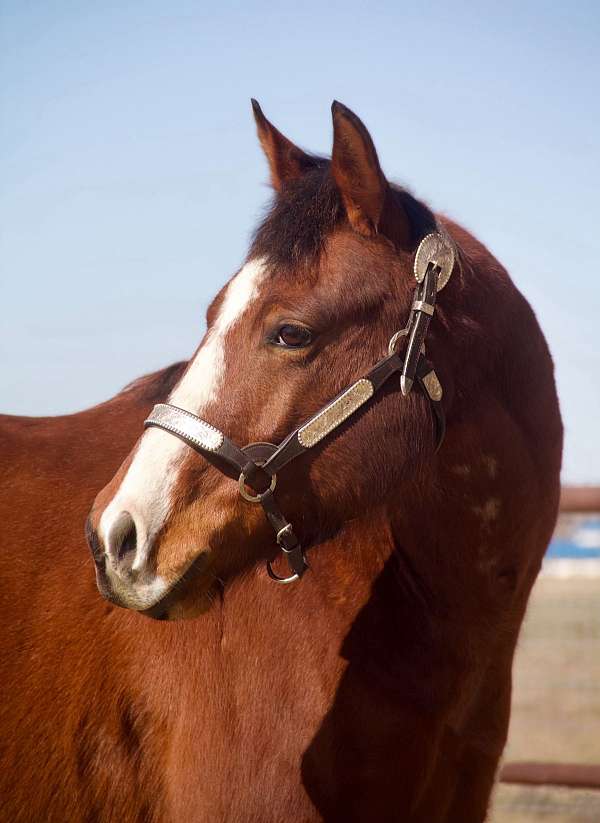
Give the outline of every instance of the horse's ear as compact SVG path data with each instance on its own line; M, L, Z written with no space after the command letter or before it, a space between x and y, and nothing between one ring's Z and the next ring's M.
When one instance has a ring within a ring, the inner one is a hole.
M381 233L397 245L404 246L410 241L410 227L406 214L394 194L381 169L373 141L363 122L350 109L335 100L332 106L334 135L331 166L333 178L340 192L349 221L353 228L362 235L369 236Z
M301 177L305 172L317 165L317 160L298 148L274 127L265 116L256 100L251 99L259 139L268 161L270 169L271 182L274 187L278 192L286 181Z

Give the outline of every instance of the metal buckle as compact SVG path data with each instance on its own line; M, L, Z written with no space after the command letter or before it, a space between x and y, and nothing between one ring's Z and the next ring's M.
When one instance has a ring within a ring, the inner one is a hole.
M433 305L422 300L415 300L412 305L412 310L422 312L426 314L430 317L434 315L435 308Z
M391 355L395 353L396 346L399 340L403 337L408 335L410 330L410 322L405 328L401 330L396 332L391 338L388 344L388 355ZM426 352L425 343L421 347L421 353L425 356Z
M283 527L277 532L276 537L276 541L279 546L282 547L283 551L289 551L283 546L282 542L285 536L289 535L289 534L293 533L293 528L291 523L289 523Z
M268 494L274 491L277 483L277 475L273 474L271 477L271 482L269 488L263 492L255 495L251 495L246 488L245 476L243 472L241 472L238 480L239 492L243 499L251 503L260 503L266 496ZM264 461L256 462L256 466L260 467L264 465Z

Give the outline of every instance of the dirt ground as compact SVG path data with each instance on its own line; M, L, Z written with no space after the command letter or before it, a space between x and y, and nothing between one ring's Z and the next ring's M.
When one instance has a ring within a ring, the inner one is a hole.
M534 760L600 764L600 577L560 579L543 574L534 588L515 663L513 709L505 761ZM584 823L600 823L600 793L559 789L499 786L490 818L491 823Z

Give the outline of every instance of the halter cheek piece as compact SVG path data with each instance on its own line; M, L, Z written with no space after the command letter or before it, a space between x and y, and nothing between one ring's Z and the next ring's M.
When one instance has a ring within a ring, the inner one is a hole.
M261 505L275 533L277 544L287 559L291 574L283 579L274 572L271 561L267 561L267 572L272 579L282 583L292 582L300 578L308 567L302 548L291 524L281 511L274 496L278 472L294 459L326 438L374 397L394 374L400 373L402 395L408 395L415 381L429 401L433 412L436 431L436 452L441 445L445 432L445 417L442 401L442 387L431 363L426 359L424 343L430 321L434 313L437 293L448 283L454 264L454 249L449 239L439 231L423 237L415 256L414 269L417 285L407 326L393 335L388 345L388 354L365 375L343 391L313 416L290 434L277 446L270 443L254 443L240 448L216 428L190 412L169 404L157 403L144 423L145 427L158 427L180 438L198 452L218 457L238 475L239 493L245 501ZM397 354L396 345L403 336L408 338L404 359Z

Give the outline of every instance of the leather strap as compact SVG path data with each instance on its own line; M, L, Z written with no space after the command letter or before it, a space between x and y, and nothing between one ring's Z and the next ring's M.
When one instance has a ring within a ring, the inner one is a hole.
M427 268L424 280L417 287L411 311L408 328L408 339L401 379L401 391L406 396L410 391L414 382L420 355L424 344L429 325L435 309L439 268L430 263Z
M263 468L267 472L272 475L277 473L292 460L310 449L313 445L303 445L299 438L299 433L307 428L321 416L324 412L345 395L348 389L341 392L327 405L289 435L266 462ZM382 359L361 379L369 382L372 387L372 392L366 402L379 391L392 376L403 370L403 361L396 352ZM365 403L361 403L353 412L342 420L329 431L326 436L330 434L357 411ZM434 368L427 362L422 371L424 375ZM435 413L437 419L439 411ZM424 388L424 392L427 397L427 392Z
M240 475L243 474L247 483L257 490L270 484L270 477L249 455L246 451L241 449L218 429L190 412L170 404L160 403L155 405L148 417L144 422L144 427L157 427L167 431L181 439L197 451L215 455L223 460Z
M363 377L339 394L327 405L294 431L278 446L268 443L253 443L241 449L220 431L210 424L188 411L172 405L161 403L156 405L144 423L145 427L158 427L178 437L200 453L216 455L238 472L240 487L248 486L258 492L255 496L244 495L249 501L260 503L276 536L276 541L287 558L292 574L290 578L279 578L268 565L270 575L282 583L302 576L308 567L301 545L290 523L279 508L273 493L277 473L295 458L304 453L327 437L361 408L384 386L391 377L405 369L405 362L394 352L381 360ZM432 364L421 354L420 349L414 373L419 386L430 402L434 415L436 443L436 452L441 444L445 431L445 417L440 395L437 399L427 383L432 374L439 387ZM300 439L302 432L311 432L311 426L316 426L317 434L303 443ZM323 430L318 429L323 417L328 414L330 418L325 420Z
M253 443L241 449L218 429L190 412L169 404L161 403L156 405L144 423L145 427L155 426L173 434L201 453L218 457L238 474L241 495L248 501L261 504L267 519L275 533L277 543L286 556L292 573L288 578L277 577L268 561L267 567L271 577L281 582L299 579L308 567L299 541L290 523L280 510L273 493L278 472L294 459L321 442L355 414L375 396L393 375L400 373L402 394L409 394L415 380L428 399L433 412L437 453L445 434L445 416L442 401L442 388L432 365L424 356L424 341L434 312L438 283L443 267L438 261L440 234L428 236L422 240L415 257L415 272L418 282L407 328L395 334L390 343L391 350L399 336L409 335L404 361L394 350L380 361L364 376L340 393L307 421L287 436L278 446L268 443ZM441 241L442 249L450 261L443 285L451 274L454 257L453 250ZM425 249L427 265L421 282L417 264L421 249ZM257 492L254 496L247 491L248 486Z

